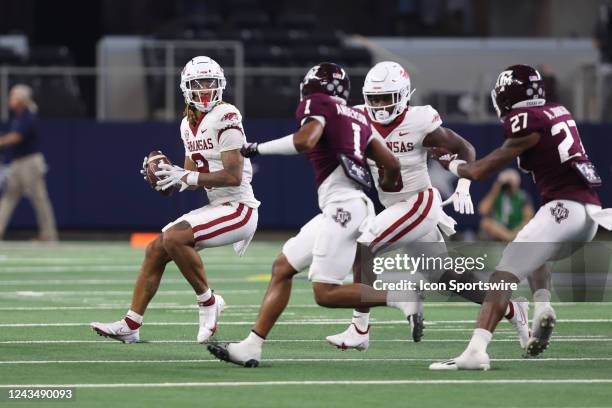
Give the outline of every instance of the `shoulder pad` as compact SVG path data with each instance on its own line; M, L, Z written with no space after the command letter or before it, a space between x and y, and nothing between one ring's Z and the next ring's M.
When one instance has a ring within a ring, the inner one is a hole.
M234 105L227 103L221 103L214 107L212 111L208 114L213 115L213 121L215 128L219 130L224 129L229 127L233 127L240 126L242 121L242 117L238 109Z

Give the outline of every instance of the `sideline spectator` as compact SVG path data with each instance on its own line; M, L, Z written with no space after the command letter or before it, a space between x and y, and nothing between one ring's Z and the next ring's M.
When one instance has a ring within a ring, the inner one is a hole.
M9 96L9 104L12 114L9 132L0 137L0 148L11 147L11 159L5 191L0 200L0 239L2 239L11 216L22 195L30 200L35 212L39 227L39 235L37 239L43 241L56 241L58 237L54 215L47 191L45 180L45 174L47 170L45 160L39 149L37 126L37 106L32 98L32 89L28 86L19 84L12 87Z
M515 169L506 169L500 173L497 180L489 192L479 204L479 212L482 217L480 224L481 235L488 239L492 239L504 241L512 241L518 232L534 215L534 209L528 195L525 191L520 189L520 175Z

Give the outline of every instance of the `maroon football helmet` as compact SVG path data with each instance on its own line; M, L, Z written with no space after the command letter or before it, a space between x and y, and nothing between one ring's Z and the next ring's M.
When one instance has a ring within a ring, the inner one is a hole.
M311 68L305 76L300 85L300 94L302 99L307 95L315 93L323 93L332 96L338 97L348 101L350 90L350 80L344 69L338 65L333 63L323 62Z
M499 118L503 117L511 110L515 108L534 106L540 106L545 104L545 91L543 79L539 72L534 68L526 65L514 65L507 68L499 74L495 87L491 92L492 101Z

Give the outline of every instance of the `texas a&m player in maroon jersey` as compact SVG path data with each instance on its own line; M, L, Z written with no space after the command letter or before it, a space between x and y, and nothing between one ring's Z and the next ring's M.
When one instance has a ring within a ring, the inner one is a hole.
M375 216L373 205L361 188L374 185L367 170L366 156L385 170L379 184L388 189L395 188L399 180L400 166L399 162L381 140L372 137L371 129L365 113L347 106L350 84L345 70L333 63L321 63L308 71L301 84L301 101L295 114L300 128L295 134L260 144L247 144L242 151L246 157L262 154L294 154L305 152L314 169L318 190L318 201L321 212L305 225L296 236L287 241L272 267L272 276L253 330L246 339L238 343L209 345L208 350L220 359L253 368L259 364L263 342L287 304L290 295L292 276L309 267L308 277L312 284L316 302L321 306L351 308L369 306L392 306L401 310L406 317L414 313L414 303L388 300L386 292L358 283L343 285L344 279L351 273L357 247L357 239Z
M612 229L612 210L602 210L598 195L593 189L602 183L583 147L576 124L570 112L562 104L546 103L542 77L536 69L525 65L513 65L502 71L492 92L492 101L503 124L506 139L503 145L481 159L470 163L465 163L448 154L439 155L437 159L458 177L478 180L491 176L517 157L520 168L532 174L543 203L533 219L519 232L515 240L507 246L490 282L517 282L546 268L546 262L569 256L578 246L569 247L566 243L585 243L592 240L599 225ZM512 290L488 291L487 301L482 305L476 329L466 350L456 359L430 365L430 369L439 370L474 369L489 369L490 361L486 349L496 326L503 314ZM556 319L555 313L550 304L550 293L547 279L542 282L533 282L535 309L531 336L525 350L527 356L537 356L547 348Z

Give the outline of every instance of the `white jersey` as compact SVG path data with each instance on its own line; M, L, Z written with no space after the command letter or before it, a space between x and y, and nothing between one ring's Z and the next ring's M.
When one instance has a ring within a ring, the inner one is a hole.
M389 207L398 202L406 200L421 191L425 190L431 186L427 165L427 149L423 145L423 139L443 123L437 111L429 105L424 106L409 106L406 111L390 124L386 126L371 122L373 136L379 138L393 153L399 160L401 167L401 189L391 192L382 190L378 183L379 170L374 161L368 160L376 185L380 201L385 207ZM364 109L363 104L355 108Z
M197 165L198 171L205 173L223 170L221 158L221 152L239 149L247 142L242 125L242 118L238 108L228 103L223 102L218 104L209 112L205 115L196 128L191 127L186 117L181 122L180 130L185 150L185 156L189 158ZM252 167L249 159L245 157L243 169L241 186L205 188L210 205L218 205L228 202L239 202L256 209L261 203L255 199L251 185L252 175Z

